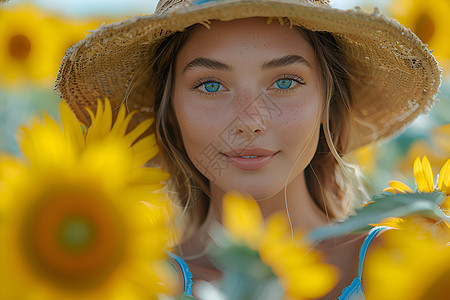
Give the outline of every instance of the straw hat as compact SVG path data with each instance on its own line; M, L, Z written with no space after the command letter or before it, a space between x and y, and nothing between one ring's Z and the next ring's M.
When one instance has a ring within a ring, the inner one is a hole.
M159 42L174 32L183 30L196 23L208 24L213 19L225 21L234 19L252 17L283 17L288 19L291 25L298 25L314 31L327 31L333 34L338 44L346 54L346 63L351 75L350 88L353 100L355 117L369 126L356 125L351 134L351 149L378 140L396 135L420 114L425 113L432 107L441 81L441 72L436 61L427 48L411 31L405 28L396 21L381 15L376 8L371 14L358 9L343 11L329 7L328 0L216 0L160 0L154 14L131 17L120 22L103 25L68 50L63 60L56 82L56 89L68 103L80 121L89 125L89 116L84 107L95 109L97 99L110 98L113 107L120 107L135 72L148 61ZM126 103L130 110L138 110L146 117L152 116L152 91L145 91L149 95L144 103Z

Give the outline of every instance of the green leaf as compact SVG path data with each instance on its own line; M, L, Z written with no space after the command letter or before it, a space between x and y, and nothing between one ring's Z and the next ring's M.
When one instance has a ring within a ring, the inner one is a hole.
M284 295L284 291L280 285L277 276L261 279L253 277L240 273L226 273L220 283L220 287L221 289L228 299L239 300L282 300Z
M228 273L244 274L253 278L262 279L275 276L274 275L270 267L263 263L258 252L253 250L242 244L233 244L232 246L224 248L215 247L210 250L210 257L213 263L221 270Z
M274 276L270 267L263 263L260 257L259 252L249 248L243 243L237 243L232 240L221 225L217 223L212 225L210 229L210 236L214 237L213 243L210 244L208 254L212 263L220 270L227 273L238 273L245 274L248 276L262 279L266 277Z
M311 242L315 242L329 238L356 232L369 228L369 224L379 223L382 220L389 217L403 217L417 214L429 217L438 220L443 219L450 222L450 216L447 216L438 205L441 204L445 197L445 195L439 191L435 191L431 193L414 193L400 194L384 193L380 196L375 196L372 198L373 202L356 210L356 214L351 216L343 222L326 226L313 230L308 234L308 238Z
M214 243L211 244L209 252L210 259L224 275L219 283L220 289L228 299L239 300L282 300L284 295L284 291L280 285L277 277L272 271L271 267L267 265L262 261L258 251L251 249L242 243L237 243L231 240L220 225L215 225L210 231L212 237L214 237Z

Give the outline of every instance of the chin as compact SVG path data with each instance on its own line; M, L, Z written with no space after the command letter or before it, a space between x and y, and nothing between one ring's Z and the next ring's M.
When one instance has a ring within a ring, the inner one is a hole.
M278 184L272 181L269 185L261 182L261 181L253 183L254 182L244 182L246 183L241 182L234 184L230 184L223 188L224 191L232 191L232 190L248 194L253 197L257 201L261 201L269 198L274 196L279 193L284 191L284 184L280 183Z

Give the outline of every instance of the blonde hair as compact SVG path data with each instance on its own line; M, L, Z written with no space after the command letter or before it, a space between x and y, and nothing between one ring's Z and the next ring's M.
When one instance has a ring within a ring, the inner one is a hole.
M326 93L325 98L325 105L317 150L311 162L305 170L305 177L309 192L316 203L331 219L344 218L351 212L362 195L360 189L361 187L356 168L343 161L341 157L349 151L349 137L353 118L351 108L352 101L348 83L350 75L345 65L345 57L332 34L325 32L316 32L300 27L294 26L312 46L320 63ZM157 140L161 149L160 157L154 161L172 174L167 186L171 198L183 208L182 218L187 214L189 224L194 228L201 225L206 217L209 207L210 192L208 179L196 168L190 160L184 147L178 123L172 105L172 94L176 56L197 25L193 25L182 32L176 32L161 42L158 46L154 56L150 62L141 72L149 72L143 77L151 80L145 84L152 85L155 117L154 129L157 135ZM145 100L139 99L139 103Z

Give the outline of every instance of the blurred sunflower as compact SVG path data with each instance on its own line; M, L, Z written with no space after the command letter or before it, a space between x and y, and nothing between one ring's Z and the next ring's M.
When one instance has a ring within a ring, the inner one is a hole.
M102 18L102 21L95 19L80 19L65 17L64 19L56 17L52 17L47 20L51 25L55 33L59 38L57 45L55 61L56 63L55 78L61 61L68 48L72 47L74 45L85 38L85 36L89 34L89 31L94 30L105 21L106 18Z
M356 164L361 167L365 174L370 174L374 172L376 165L377 147L374 145L368 145L359 148L349 154L349 158L350 157L354 159Z
M125 110L121 109L113 126L110 103L105 100L105 108L99 103L96 115L91 112L92 126L87 130L77 121L65 103L60 105L62 128L46 115L23 128L19 143L24 156L21 160L6 157L0 158L0 243L4 245L0 259L0 299L156 299L158 293L169 292L173 289L173 281L164 261L168 238L171 234L170 213L167 203L158 192L169 175L161 170L141 166L158 152L154 136L147 136L137 140L150 125L151 121L145 122L126 134L131 115L125 116Z
M440 151L442 153L450 153L450 123L435 128L432 133L432 138L433 142Z
M382 234L383 244L379 244L373 248L366 258L365 267L365 292L367 299L383 299L387 300L394 299L422 300L437 299L447 299L450 292L450 246L436 241L430 233L422 230L418 231L408 228L400 230L390 230ZM448 236L446 241L450 241Z
M406 156L402 159L399 165L399 170L404 174L410 174L410 168L414 161L418 156L422 156L426 154L432 168L438 168L443 165L448 158L448 153L450 153L450 124L446 124L433 128L430 133L428 139L418 139L413 142L408 151Z
M273 214L265 224L262 215L256 202L249 196L245 196L232 192L224 195L224 216L223 223L231 238L237 243L241 243L258 252L261 259L272 271L278 278L280 284L283 288L288 299L308 299L321 297L330 291L337 282L337 271L331 266L321 262L319 254L312 250L312 246L303 239L301 235L294 234L292 238L287 220L280 214Z
M30 5L24 5L11 8L0 8L0 84L5 88L17 87L20 84L30 80L36 83L48 83L53 81L57 73L60 56L57 56L58 45L60 41L61 36L54 33L53 29L46 15L35 7Z
M411 29L423 42L423 43L428 45L428 49L433 50L433 54L441 61L439 62L444 63L440 58L445 59L450 59L450 42L448 38L448 29L450 26L450 20L448 17L450 14L450 2L447 0L434 0L432 4L426 1L418 0L396 0L391 3L390 11L393 17L406 27Z

